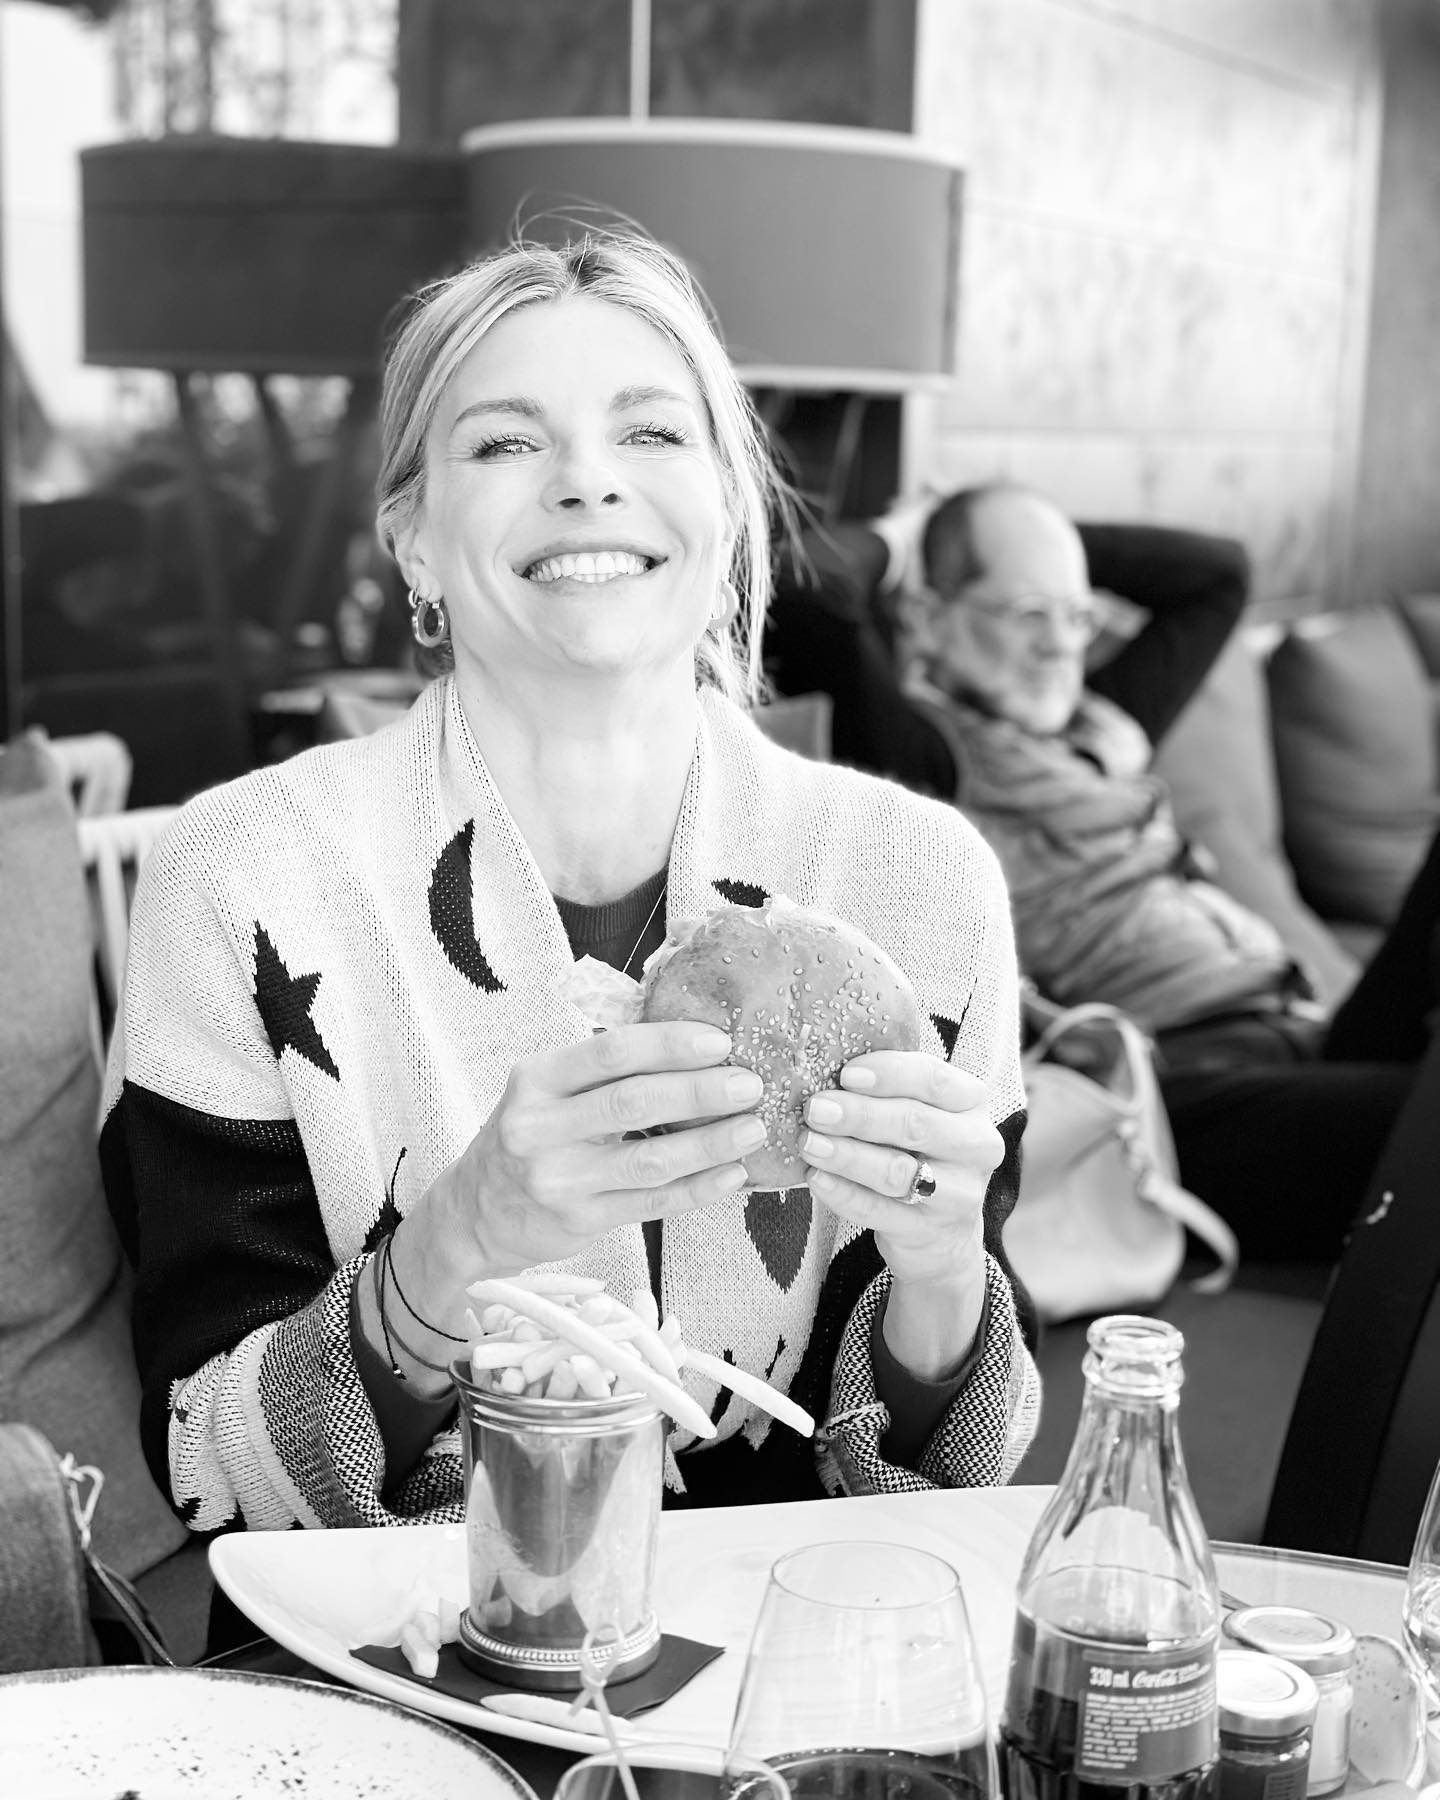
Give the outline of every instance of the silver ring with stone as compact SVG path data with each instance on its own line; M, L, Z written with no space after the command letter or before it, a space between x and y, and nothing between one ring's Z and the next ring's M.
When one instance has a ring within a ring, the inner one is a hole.
M929 1161L923 1158L917 1158L915 1170L908 1190L904 1198L906 1204L917 1205L932 1198L936 1192L938 1183L933 1169Z

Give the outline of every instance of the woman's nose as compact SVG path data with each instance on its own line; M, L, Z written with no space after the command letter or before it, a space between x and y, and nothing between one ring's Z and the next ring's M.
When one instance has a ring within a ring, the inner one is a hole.
M616 505L623 499L622 483L613 459L604 447L574 444L567 448L556 460L546 486L545 499L548 505L571 512Z

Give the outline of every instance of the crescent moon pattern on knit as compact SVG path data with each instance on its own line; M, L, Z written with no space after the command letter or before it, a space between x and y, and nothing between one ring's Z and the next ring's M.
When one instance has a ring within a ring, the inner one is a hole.
M429 913L432 932L449 961L464 978L484 992L497 993L507 991L475 940L471 867L471 851L474 832L473 818L442 849L433 869L429 887Z
M287 1046L338 1083L340 1073L310 1015L321 977L319 971L292 977L267 933L257 920L255 924L255 1000L277 1061Z
M788 1292L800 1268L809 1239L813 1208L809 1188L798 1187L781 1191L765 1190L752 1192L747 1199L744 1216L746 1230L772 1279L782 1291Z

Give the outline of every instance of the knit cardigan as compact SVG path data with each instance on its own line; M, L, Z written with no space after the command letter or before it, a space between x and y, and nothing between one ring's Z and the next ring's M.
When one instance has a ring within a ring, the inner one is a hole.
M146 862L135 898L127 977L107 1073L101 1153L113 1215L137 1265L136 1346L147 1391L142 1431L155 1474L193 1528L374 1525L464 1516L455 1433L442 1434L415 1470L383 1494L384 1448L351 1351L351 1292L383 1237L468 1144L497 1103L515 1061L584 1038L587 1021L560 989L573 960L554 900L488 773L448 678L430 686L405 718L370 737L320 748L203 794L185 806ZM848 919L874 937L910 975L936 1032L932 1048L980 1077L1012 1149L1023 1121L1014 948L1005 889L992 853L954 810L873 778L797 757L769 742L737 709L707 691L670 860L669 919L778 894ZM889 1421L870 1371L869 1331L889 1283L873 1242L798 1190L736 1193L718 1205L666 1220L661 1297L693 1341L813 1403L824 1422L813 1446L817 1493L1003 1483L1013 1472L1036 1427L1039 1388L1002 1258L987 1252L988 1332L977 1363L912 1472L885 1464L878 1445ZM626 1296L648 1280L640 1225L611 1231L566 1265ZM756 1446L773 1427L769 1417L687 1370L685 1382L727 1437L740 1430ZM998 1222L1015 1198L991 1181L986 1243L999 1252ZM672 1484L691 1435L674 1430L667 1464Z

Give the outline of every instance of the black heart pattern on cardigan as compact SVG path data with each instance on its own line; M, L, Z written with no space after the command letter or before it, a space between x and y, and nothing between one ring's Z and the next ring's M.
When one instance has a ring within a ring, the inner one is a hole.
M788 1292L800 1268L809 1238L812 1215L812 1200L808 1189L801 1187L781 1191L765 1190L752 1192L747 1199L744 1217L747 1231L771 1277L782 1291Z

